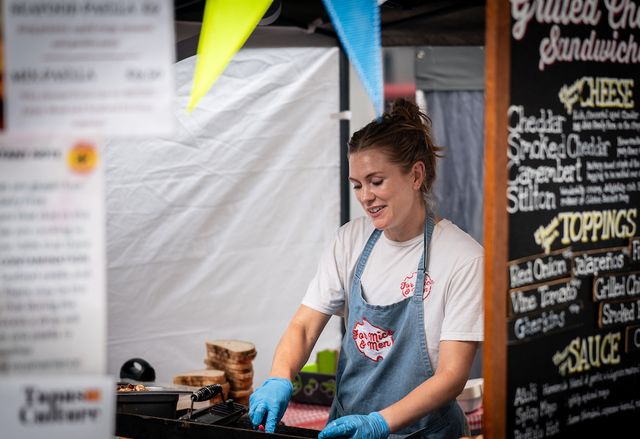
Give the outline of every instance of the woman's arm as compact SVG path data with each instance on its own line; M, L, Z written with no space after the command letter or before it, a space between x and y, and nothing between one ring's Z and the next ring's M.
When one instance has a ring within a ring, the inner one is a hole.
M467 341L441 341L438 366L433 376L412 391L402 399L379 412L388 424L391 433L413 424L433 410L454 399L461 393L468 378L479 342Z
M308 359L311 352L319 336L329 320L331 316L315 310L304 305L300 305L293 317L287 329L281 338L274 355L270 376L292 380Z
M263 423L266 432L273 433L277 424L284 414L293 390L291 381L306 361L321 332L331 316L301 305L295 314L276 348L270 376L250 397L250 405L249 416L255 427Z

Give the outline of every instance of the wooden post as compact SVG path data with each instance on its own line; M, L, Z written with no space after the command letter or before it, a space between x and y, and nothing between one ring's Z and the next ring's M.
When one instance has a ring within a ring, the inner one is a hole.
M485 326L484 330L485 336L483 355L484 395L483 433L485 438L498 439L505 437L506 415L507 340L505 319L506 314L508 221L506 206L507 164L507 112L509 103L510 73L509 2L502 0L488 0L486 8L485 129L484 241L485 251L485 277L484 286Z

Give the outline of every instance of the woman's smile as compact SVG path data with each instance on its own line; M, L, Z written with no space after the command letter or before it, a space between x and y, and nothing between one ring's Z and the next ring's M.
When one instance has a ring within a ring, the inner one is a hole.
M372 148L351 154L349 159L350 167L350 180L357 198L377 229L383 230L387 238L397 241L402 241L410 239L422 232L425 205L419 188L423 178L421 163L416 166L410 171L406 172L398 165L390 161L384 151L379 148Z

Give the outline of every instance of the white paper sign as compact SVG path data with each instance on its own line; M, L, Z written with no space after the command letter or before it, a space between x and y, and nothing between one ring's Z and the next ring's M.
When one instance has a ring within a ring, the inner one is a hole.
M0 379L0 424L2 428L0 436L8 438L42 438L61 439L112 438L114 430L115 408L115 382L106 376L83 376L81 377L54 377Z
M165 0L4 0L4 15L6 127L8 132L33 133L95 134L132 136L167 135L172 133L174 89L173 65L175 56L175 43L173 23L173 2Z
M88 141L73 141L10 139L0 139L0 375L89 374L104 374L106 369L105 226L104 222L103 177L100 162L100 150L95 143Z

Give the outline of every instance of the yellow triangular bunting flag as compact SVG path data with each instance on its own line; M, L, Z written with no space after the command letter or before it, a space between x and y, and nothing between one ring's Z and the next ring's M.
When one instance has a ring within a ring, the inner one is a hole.
M226 67L232 58L245 42L253 31L273 0L207 0L205 7L198 47L196 64L188 109L189 113L193 110L199 101L208 91Z

